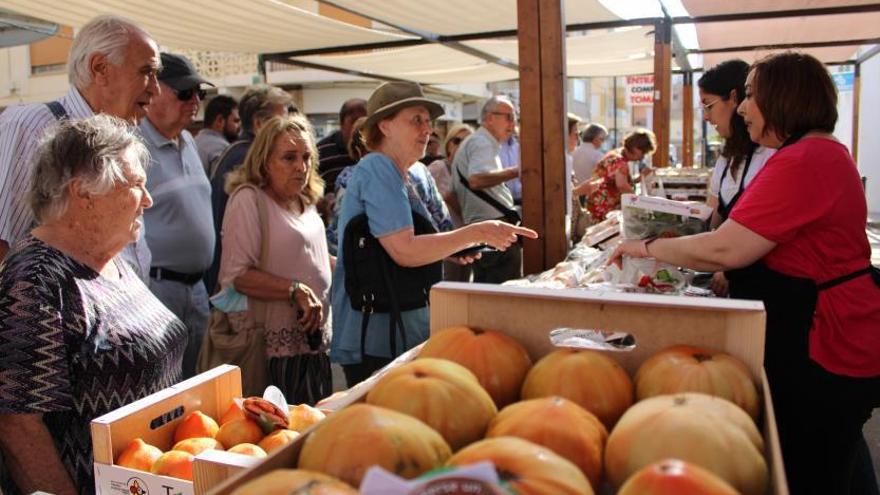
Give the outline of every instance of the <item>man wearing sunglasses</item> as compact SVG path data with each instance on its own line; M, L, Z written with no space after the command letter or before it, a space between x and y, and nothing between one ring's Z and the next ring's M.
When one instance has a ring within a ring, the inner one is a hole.
M151 156L150 164L147 170L147 187L155 204L144 212L144 219L147 243L152 252L149 286L152 292L187 325L189 340L183 359L183 379L194 375L197 356L209 319L208 295L202 279L212 260L215 246L210 183L200 160L196 143L186 128L193 122L205 93L202 84L213 85L200 76L192 63L181 55L161 53L162 68L158 75L160 94L154 98L139 128Z

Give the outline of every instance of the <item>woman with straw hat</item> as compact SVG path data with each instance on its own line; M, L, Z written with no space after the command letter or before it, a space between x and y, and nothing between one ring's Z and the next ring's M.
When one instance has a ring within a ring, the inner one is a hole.
M496 221L481 222L448 232L419 234L416 227L421 225L419 217L430 218L408 178L407 170L423 156L432 130L431 121L443 114L442 106L425 97L420 86L409 82L388 82L376 89L367 103L368 116L364 128L367 146L372 152L361 160L350 180L339 216L340 233L338 259L332 285L333 335L330 358L343 366L349 386L361 381L401 353L425 340L429 334L428 307L424 306L392 313L376 312L350 297L351 280L346 281L346 272L351 266L353 259L346 263L346 239L351 221L365 215L369 231L396 267L423 267L437 263L464 249L483 244L503 251L516 242L518 235L536 239L537 233L530 229ZM470 263L480 254L457 256L461 262ZM405 300L409 294L396 294Z

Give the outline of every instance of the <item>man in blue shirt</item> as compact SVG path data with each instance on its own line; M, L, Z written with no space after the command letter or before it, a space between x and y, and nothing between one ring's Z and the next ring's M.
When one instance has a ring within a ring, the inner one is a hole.
M202 279L212 260L215 242L211 204L211 187L200 159L195 141L186 128L194 120L205 91L200 89L201 84L210 84L199 75L190 61L183 56L166 53L161 53L162 69L158 76L161 91L148 108L146 117L139 127L151 157L147 173L147 187L154 201L153 207L145 211L144 216L147 242L152 252L152 265L150 269L150 290L187 325L189 339L183 361L183 378L193 377L198 354L209 320L208 294Z

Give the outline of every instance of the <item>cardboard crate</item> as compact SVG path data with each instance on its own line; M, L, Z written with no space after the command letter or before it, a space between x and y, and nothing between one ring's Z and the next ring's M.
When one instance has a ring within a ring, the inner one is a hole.
M241 373L237 366L223 365L132 403L93 420L91 425L96 485L96 492L100 495L118 494L131 495L133 486L136 482L144 493L163 495L191 495L203 493L233 473L255 464L257 459L237 454L217 451L209 451L197 456L194 465L194 482L158 475L114 465L115 458L124 450L132 439L141 438L146 442L166 450L172 447L174 430L187 414L196 409L218 420L233 399L241 396ZM209 469L199 469L199 465L211 465ZM199 477L199 470L209 475Z
M674 344L690 344L722 350L742 359L758 382L763 401L763 431L766 458L771 478L768 492L774 495L788 495L770 393L763 367L765 316L762 303L751 301L608 292L603 291L539 289L445 282L434 286L431 292L431 332L455 325L466 325L496 329L514 337L525 346L534 361L554 350L548 336L550 330L561 327L624 331L635 337L636 346L632 352L617 352L612 355L633 376L642 361L655 352ZM307 431L297 441L275 452L255 466L227 480L209 493L213 495L228 495L241 484L274 469L295 467ZM350 390L347 396L335 402L332 407L342 407L362 399L376 380L372 379ZM414 350L388 366L414 358L418 350Z

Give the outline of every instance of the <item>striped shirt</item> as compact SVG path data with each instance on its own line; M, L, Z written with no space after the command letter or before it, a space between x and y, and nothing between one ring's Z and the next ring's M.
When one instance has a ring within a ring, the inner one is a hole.
M348 154L346 147L346 143L343 142L341 131L336 131L323 139L317 143L317 147L319 154L319 164L318 169L321 176L327 185L327 192L335 192L335 185L337 176L347 167L356 163Z
M10 107L0 114L0 238L11 246L17 240L24 237L33 225L34 217L26 196L31 181L33 166L32 162L35 151L41 139L57 121L47 106L42 103ZM81 119L91 117L94 113L76 88L72 87L59 101L71 119Z

